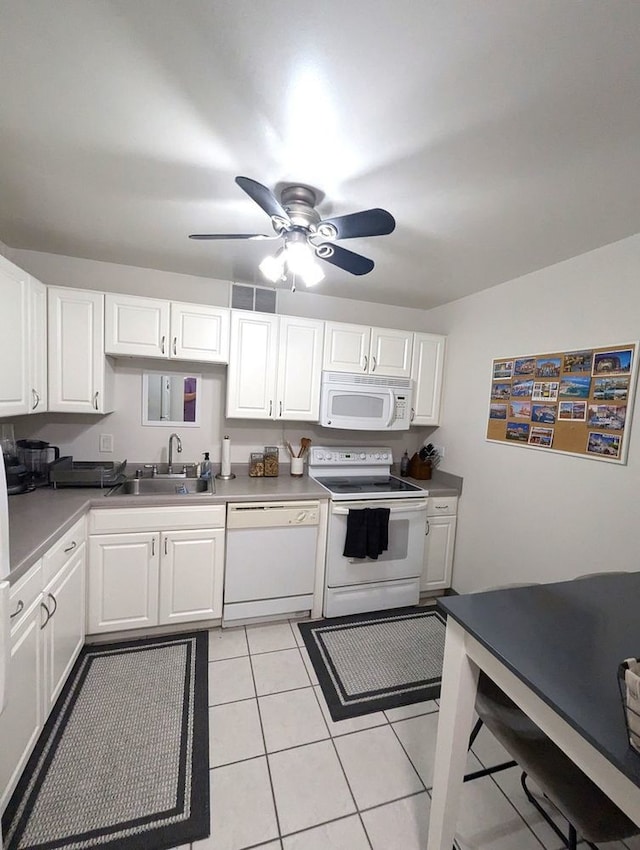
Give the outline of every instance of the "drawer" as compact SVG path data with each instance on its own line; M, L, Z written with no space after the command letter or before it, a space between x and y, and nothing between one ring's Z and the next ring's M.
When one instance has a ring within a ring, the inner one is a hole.
M84 515L55 543L43 557L43 587L47 585L60 569L67 561L79 548L86 541L86 523Z
M457 507L458 497L453 496L451 497L431 497L428 499L427 514L429 516L448 515L457 515Z
M12 631L19 626L25 614L42 591L43 584L42 569L42 558L22 577L15 584L10 586L9 597L10 628Z
M169 506L165 507L136 507L92 510L90 514L89 534L98 534L137 531L156 531L190 529L225 528L225 504L220 505L197 505L182 507Z

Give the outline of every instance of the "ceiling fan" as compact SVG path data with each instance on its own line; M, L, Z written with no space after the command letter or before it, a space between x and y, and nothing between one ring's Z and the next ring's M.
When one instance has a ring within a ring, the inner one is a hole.
M275 255L265 257L259 267L266 278L273 283L286 279L287 272L296 277L300 277L307 286L318 284L324 277L323 268L315 261L316 257L355 275L367 275L374 267L374 261L333 243L337 240L390 234L395 229L395 218L384 209L376 208L323 220L315 208L317 201L316 194L309 186L291 185L282 190L280 202L269 188L248 177L238 176L235 181L270 217L276 235L254 234L191 234L188 238L203 240L247 239L252 240L271 240L281 238L284 243Z

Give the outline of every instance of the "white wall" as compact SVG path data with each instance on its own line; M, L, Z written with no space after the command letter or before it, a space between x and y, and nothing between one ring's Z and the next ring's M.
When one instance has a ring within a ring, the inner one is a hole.
M446 469L464 476L464 489L460 507L453 585L461 593L507 582L560 580L591 571L640 570L640 420L631 429L627 466L485 441L492 359L510 355L583 348L635 341L640 337L640 235L622 241L433 310L430 315L434 327L449 335L445 381L444 420L436 438L446 447Z
M202 374L201 425L197 428L146 427L141 424L141 377L143 370L185 373L185 364L124 359L115 361L115 412L105 416L50 414L14 418L17 438L42 439L60 447L64 454L71 454L78 460L114 460L126 458L134 462L158 462L166 460L168 436L174 429L179 432L183 445L182 460L197 461L204 451L210 451L213 463L219 462L222 437L227 433L232 439L232 462L246 464L250 453L270 445L282 446L281 461L285 461L284 439L297 446L301 436L309 436L315 444L344 445L352 441L358 444L391 446L397 461L406 448L412 454L434 429L416 428L407 433L371 433L337 431L299 423L280 424L261 421L225 420L226 367L194 364L186 370ZM11 249L11 260L47 285L65 286L227 306L229 302L229 282L39 252ZM315 295L299 292L279 292L278 312L290 315L437 332L431 325L425 311ZM114 454L101 454L98 450L100 433L114 436Z

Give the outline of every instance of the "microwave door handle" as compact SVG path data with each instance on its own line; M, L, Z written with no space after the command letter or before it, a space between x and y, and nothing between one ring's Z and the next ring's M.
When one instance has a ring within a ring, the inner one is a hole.
M395 402L394 404L395 399L393 391L389 388L387 391L389 397L390 403L390 412L388 420L386 423L385 427L390 427L395 417Z

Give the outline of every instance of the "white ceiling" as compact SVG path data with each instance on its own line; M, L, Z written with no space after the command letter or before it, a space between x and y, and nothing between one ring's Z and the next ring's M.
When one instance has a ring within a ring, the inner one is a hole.
M233 182L240 173L274 188L286 181L309 183L326 194L319 211L326 216L380 206L394 214L398 225L393 235L341 243L374 259L377 268L366 277L354 277L323 263L328 278L315 292L420 308L444 303L640 231L640 4L634 0L329 0L319 3L267 0L1 0L0 23L0 239L10 246L225 279L261 282L256 267L274 243L190 241L191 232L269 232L269 219Z

